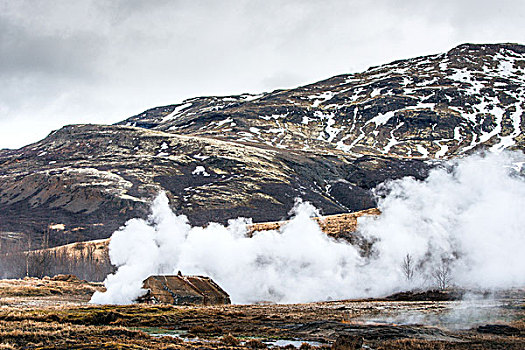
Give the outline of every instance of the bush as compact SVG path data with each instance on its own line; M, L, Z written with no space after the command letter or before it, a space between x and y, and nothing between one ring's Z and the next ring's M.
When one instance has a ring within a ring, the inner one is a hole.
M240 340L230 334L226 335L221 338L221 343L222 343L229 346L236 346L240 345Z

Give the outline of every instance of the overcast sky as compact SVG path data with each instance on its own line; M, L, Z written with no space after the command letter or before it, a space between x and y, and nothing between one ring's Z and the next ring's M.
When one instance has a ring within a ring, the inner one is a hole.
M443 52L461 43L525 42L525 0L519 0L287 0L218 0L142 1L138 0L92 1L84 0L44 1L0 0L0 147L16 148L41 139L53 130L67 124L80 123L113 123L152 107L180 102L186 98L205 95L221 95L268 91L280 88L291 88L339 74L361 71L368 67L398 59Z

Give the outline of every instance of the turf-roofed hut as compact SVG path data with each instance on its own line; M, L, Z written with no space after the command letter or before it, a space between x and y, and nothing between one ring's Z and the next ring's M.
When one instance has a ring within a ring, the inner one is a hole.
M147 290L146 294L138 298L137 302L154 303L161 303L177 305L213 305L230 304L231 302L228 294L210 278L202 276L184 276L180 274L178 275L157 275L148 277L143 283L143 289Z

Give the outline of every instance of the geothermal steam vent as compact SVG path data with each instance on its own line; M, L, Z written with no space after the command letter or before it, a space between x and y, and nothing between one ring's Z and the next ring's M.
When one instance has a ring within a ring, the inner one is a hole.
M199 276L184 276L180 274L178 275L158 275L148 277L143 283L143 288L147 290L146 294L138 298L138 302L155 303L163 303L177 305L211 305L230 304L231 302L228 294L211 279L207 277Z

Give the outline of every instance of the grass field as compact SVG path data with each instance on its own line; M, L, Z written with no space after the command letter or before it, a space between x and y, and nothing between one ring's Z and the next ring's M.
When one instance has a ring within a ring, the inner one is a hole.
M101 285L64 277L63 280L39 279L0 281L1 304L0 313L0 349L227 349L280 348L390 349L525 349L525 290L518 290L497 299L481 300L467 307L460 301L409 301L357 300L288 305L231 305L207 307L179 307L168 305L128 305L124 306L92 305L87 304L92 291L103 289Z

